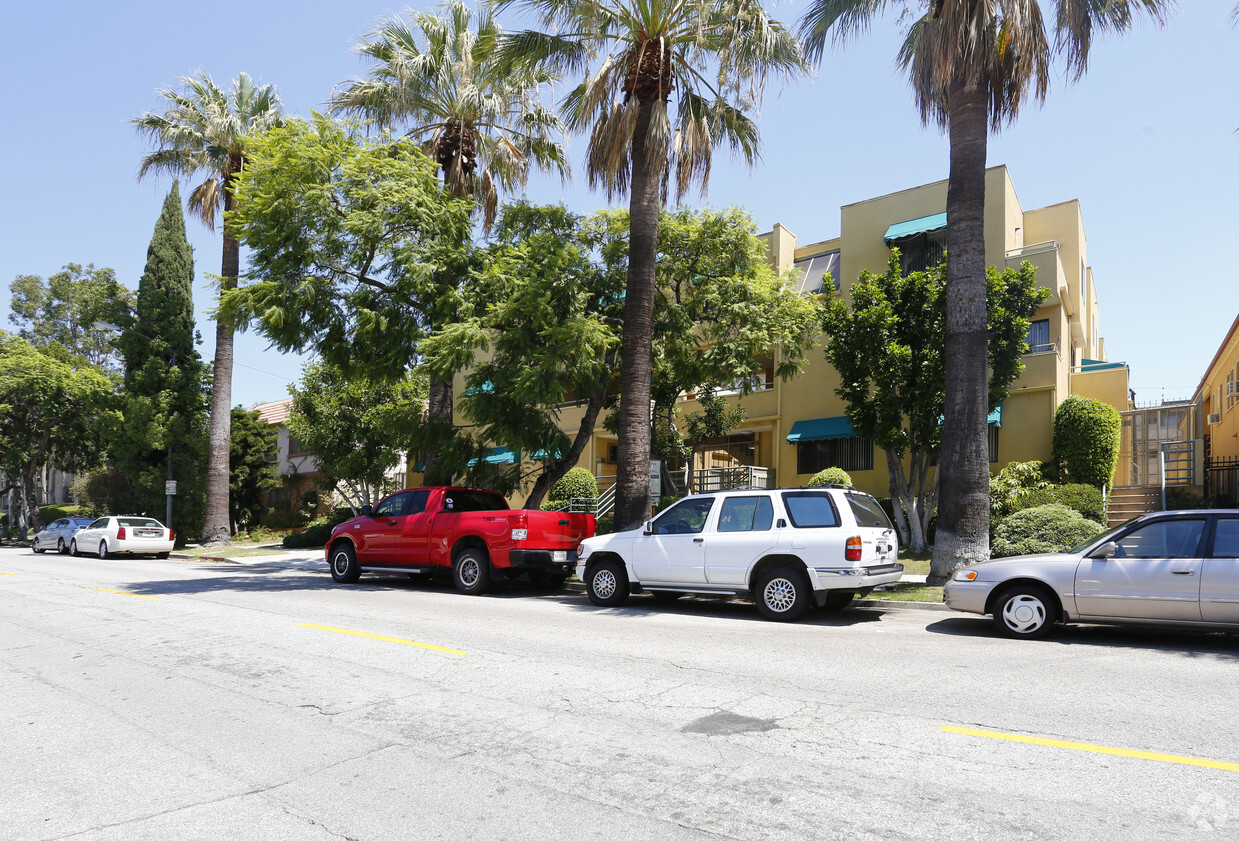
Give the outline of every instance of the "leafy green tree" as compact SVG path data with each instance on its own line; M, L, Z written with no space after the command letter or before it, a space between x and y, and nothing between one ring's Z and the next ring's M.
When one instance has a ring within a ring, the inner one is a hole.
M247 166L236 183L236 206L229 218L229 227L250 250L249 284L224 295L220 310L231 323L253 323L281 351L314 349L322 359L351 377L402 381L420 358L420 343L477 305L465 294L460 278L467 276L471 266L470 201L449 195L436 180L436 165L410 140L370 143L329 118L316 114L310 122L295 121L249 139ZM443 451L452 445L451 423L435 415L417 428L411 458L424 459L428 483L450 483L452 472L441 468Z
M278 430L263 421L258 413L234 406L231 421L232 437L230 451L230 503L234 533L248 530L258 523L268 509L265 501L267 493L281 485L278 461L271 459L278 445Z
M847 404L847 416L857 434L870 438L885 451L895 517L903 544L920 553L926 547L928 522L935 512L940 471L931 470L931 459L939 453L946 400L944 376L948 270L942 263L926 271L902 275L898 249L894 250L884 276L864 271L851 288L851 305L836 297L827 302L823 326L829 339L825 356L838 373L841 384L835 391ZM1020 372L1030 318L1050 293L1035 283L1035 269L1026 261L1019 270L988 270L986 298L989 329L987 411L992 411L1005 397ZM940 566L936 553L930 575L947 578L952 569Z
M119 422L112 404L112 383L100 370L69 354L62 346L39 348L20 337L0 332L0 469L20 488L27 524L37 528L43 524L34 490L36 472L47 464L68 472L80 472L99 463L102 453L101 441L106 440L105 430Z
M195 346L193 298L194 260L187 238L178 184L173 184L155 224L137 294L133 324L115 340L124 358L124 387L120 400L125 422L111 437L111 453L121 476L127 481L136 510L163 518L166 510L165 480L177 480L171 525L180 541L200 532L202 525L205 483L207 415L206 372Z
M743 112L759 98L768 73L794 77L806 67L798 41L755 0L498 0L499 9L516 3L538 15L544 32L524 31L499 38L500 63L512 67L545 67L554 75L571 73L584 80L562 101L567 123L573 131L590 131L586 169L591 186L600 187L612 198L627 193L630 255L624 301L619 450L615 528L634 527L649 514L650 409L655 318L661 205L673 177L680 197L696 182L705 193L716 145L728 145L750 165L757 160L759 140L756 124ZM670 102L674 93L678 107L673 114Z
M139 179L150 173L168 173L185 177L205 176L189 195L188 209L213 232L217 216L232 208L235 181L246 164L246 136L282 122L282 106L274 85L256 86L248 75L240 72L229 92L219 87L204 70L194 77L180 77L177 88L168 88L158 91L165 104L161 112L148 112L133 120L139 132L149 138L157 149L141 160ZM212 380L206 500L202 537L205 545L228 544L230 536L228 494L234 323L217 317L215 355ZM239 273L239 243L230 231L225 228L220 279L221 294L235 287Z
M1052 453L1053 462L1073 481L1101 488L1109 484L1113 478L1121 446L1122 419L1117 409L1102 401L1080 395L1070 395L1056 409L1053 426Z
M389 473L399 466L401 453L409 448L409 441L415 438L426 406L427 384L424 373L414 371L401 380L372 381L346 375L342 370L326 361L307 363L300 383L291 387L293 409L287 421L290 432L315 459L324 484L338 492L355 512L361 505L376 502L390 487Z
M1084 74L1095 34L1126 32L1141 12L1161 24L1173 0L1110 0L1086 3L1064 0L1054 2L1055 44L1051 46L1042 9L1051 5L1043 0L812 0L799 26L809 55L816 60L823 53L828 36L843 40L863 33L889 5L904 9L907 26L897 61L907 71L923 121L936 123L948 133L950 150L947 202L949 260L945 335L946 419L939 470L942 475L934 574L987 557L989 524L986 386L987 336L984 222L987 133L1013 121L1027 100L1045 101L1051 55L1065 55L1067 76L1077 82Z
M482 262L487 267L471 290L488 306L475 317L445 329L423 343L428 365L447 371L468 369L468 388L459 401L459 411L474 427L475 440L506 446L542 461L527 504L536 507L552 484L580 459L602 412L616 404L614 385L623 364L618 352L627 323L623 321L628 222L624 211L605 211L586 219L559 208L518 203L504 207L495 230L495 241ZM785 379L797 374L817 334L820 306L815 299L802 298L770 266L751 219L741 211L685 211L665 214L659 250L659 278L651 368L663 418L681 393L698 391L706 384L748 390L756 356L778 353L782 361L775 374ZM562 432L561 415L566 402L584 407L576 430ZM485 359L474 359L477 348L487 350Z
M480 12L477 19L464 2L450 0L441 6L442 15L410 11L407 19L393 16L358 46L357 51L372 63L368 77L339 87L331 99L331 110L364 116L384 127L406 126L409 137L422 143L423 149L437 164L446 189L456 197L472 197L482 214L484 227L489 229L495 217L499 192L519 190L525 185L531 166L559 172L565 180L569 172L565 150L556 137L563 132L559 118L538 101L540 88L555 80L542 70L504 68L495 63L495 49L500 30L489 10ZM451 426L453 409L452 379L430 374L429 416L442 430ZM427 453L427 468L431 476L438 474L439 453Z
M93 264L67 263L62 270L46 279L36 275L20 275L10 284L11 298L9 321L16 326L21 337L37 345L59 344L93 365L110 370L117 370L121 364L115 345L115 334L91 329L94 322L105 322L127 327L132 317L133 293L117 281L111 268L96 269Z

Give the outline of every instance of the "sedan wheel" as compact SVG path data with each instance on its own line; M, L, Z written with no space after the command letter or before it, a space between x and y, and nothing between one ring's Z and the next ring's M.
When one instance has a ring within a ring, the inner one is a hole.
M1057 617L1057 605L1054 599L1044 588L1033 585L1016 585L1002 592L995 603L993 619L1000 632L1009 637L1021 639L1043 639L1051 633Z
M77 557L79 554L77 543L75 537L71 542L69 549L69 555Z
M68 548L64 542L62 538L58 540L57 550L58 554L64 555L68 553Z
M98 557L101 559L108 559L110 555L107 545L106 540L100 540L98 548Z

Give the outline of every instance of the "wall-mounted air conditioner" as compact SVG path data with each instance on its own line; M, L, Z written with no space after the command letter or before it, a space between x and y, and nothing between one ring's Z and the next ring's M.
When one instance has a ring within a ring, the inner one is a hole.
M1239 381L1230 381L1227 383L1226 390L1227 396L1234 396L1239 395Z
M1217 425L1221 423L1221 413L1209 413L1207 416L1207 421L1208 425Z

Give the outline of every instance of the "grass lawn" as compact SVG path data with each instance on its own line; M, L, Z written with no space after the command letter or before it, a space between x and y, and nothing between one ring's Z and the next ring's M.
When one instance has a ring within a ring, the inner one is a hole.
M252 557L279 554L287 551L278 543L273 543L269 541L234 542L226 548L212 547L190 546L177 550L175 554L184 556L188 555L196 559Z
M875 591L864 598L872 600L904 601L942 603L943 586L928 585L921 582L899 581L894 591ZM929 575L932 551L927 550L923 553L901 552L900 561L904 566L904 575Z

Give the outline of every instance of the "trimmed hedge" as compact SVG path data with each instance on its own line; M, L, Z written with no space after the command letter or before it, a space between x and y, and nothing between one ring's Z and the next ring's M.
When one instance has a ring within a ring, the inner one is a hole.
M1103 532L1105 526L1083 517L1079 512L1061 504L1047 504L1014 512L994 528L991 557L1002 557L1049 552L1063 551Z
M546 498L540 506L541 510L565 510L573 499L597 499L598 495L597 480L590 471L581 467L574 467L558 480L549 488Z
M1110 483L1114 475L1121 443L1122 419L1117 409L1102 401L1073 394L1065 399L1055 412L1052 449L1054 462L1074 481L1100 488Z
M317 520L301 532L293 533L285 536L281 545L286 548L303 548L324 546L334 527L353 516L351 509L346 507L333 509L331 513Z
M1088 519L1104 525L1106 521L1105 505L1101 491L1092 485L1076 484L1055 485L1026 491L1017 497L1011 507L1012 512L1057 503L1069 507Z
M991 518L998 519L1023 506L1016 506L1016 501L1031 490L1049 487L1051 483L1044 476L1042 463L1036 460L1027 462L1010 462L990 479Z
M835 467L830 467L819 472L810 479L807 485L809 487L815 487L830 484L842 484L850 487L854 486L853 481L848 473L841 468Z

